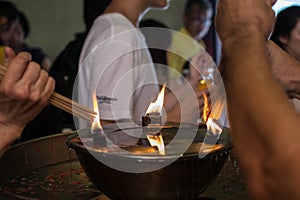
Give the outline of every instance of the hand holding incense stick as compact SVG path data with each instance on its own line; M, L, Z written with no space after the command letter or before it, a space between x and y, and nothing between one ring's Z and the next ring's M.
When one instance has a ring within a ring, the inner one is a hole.
M73 115L86 120L91 123L93 122L96 115L96 113L88 108L81 105L55 92L54 92L50 98L49 101L49 103L56 107L61 109ZM7 70L7 68L0 64L0 81L1 81L5 74Z

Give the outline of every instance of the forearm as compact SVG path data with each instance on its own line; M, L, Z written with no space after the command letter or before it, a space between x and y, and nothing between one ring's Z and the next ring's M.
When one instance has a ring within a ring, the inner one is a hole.
M7 149L8 148L9 148L12 143L21 137L21 134L24 128L24 126L6 125L2 123L0 123L0 157L4 154Z
M265 199L276 196L277 192L271 181L280 182L285 179L280 174L287 161L292 159L293 152L299 150L299 145L297 144L299 140L299 118L293 108L290 104L286 95L282 88L272 76L267 58L266 40L261 37L252 36L247 39L237 37L223 46L224 50L224 57L223 62L224 68L224 81L227 93L229 113L231 123L233 143L238 153L243 168L245 169L247 182L251 193L254 197L258 197ZM294 170L292 165L286 168L288 172ZM294 179L291 175L290 180ZM289 191L294 189L289 188ZM289 144L287 146L282 144Z
M224 82L227 89L229 104L230 107L235 109L230 109L233 120L243 121L243 126L249 127L249 130L259 128L261 132L271 131L275 129L272 123L265 123L267 120L272 119L274 123L280 124L284 117L278 113L291 113L293 109L291 105L288 103L287 98L281 87L272 76L267 58L267 50L265 38L259 36L251 35L248 38L245 34L244 38L240 38L236 37L224 46L224 55L223 64L225 65L224 78ZM261 137L269 138L267 136L263 135ZM243 120L239 119L241 116ZM257 128L250 128L253 126Z

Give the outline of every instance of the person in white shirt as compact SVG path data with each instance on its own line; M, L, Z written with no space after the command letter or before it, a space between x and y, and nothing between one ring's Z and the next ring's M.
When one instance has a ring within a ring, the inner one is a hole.
M130 119L134 121L141 121L141 118L145 113L150 103L154 101L159 93L157 79L151 57L143 34L137 29L139 21L149 8L165 8L169 5L167 0L132 0L128 1L118 0L113 0L103 14L96 19L86 39L81 53L77 84L78 92L75 96L78 98L79 103L92 108L92 95L95 91L98 100L101 120L101 124L112 123L117 121ZM165 96L165 111L172 110L176 103L175 96L170 93ZM189 88L197 88L199 73L195 80L189 80ZM88 126L85 122L80 121L79 128L85 128ZM182 87L182 94L187 92L187 87Z

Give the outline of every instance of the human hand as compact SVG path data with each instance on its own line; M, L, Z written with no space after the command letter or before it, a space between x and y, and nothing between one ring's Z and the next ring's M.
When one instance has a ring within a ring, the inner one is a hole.
M242 38L252 39L255 36L262 37L266 40L269 36L272 31L274 23L275 17L274 12L271 7L275 4L276 0L245 0L241 1L237 0L223 0L219 2L217 7L216 22L216 28L220 38L224 46L227 42L238 42Z
M8 65L7 71L0 84L0 122L1 126L22 128L40 112L46 104L54 89L54 79L48 76L47 72L41 70L39 65L35 62L31 62L31 58L30 54L24 52L20 53L15 57L13 57L13 51L9 47L6 51L6 61Z
M300 79L299 81L300 73L300 64L292 57L272 41L268 41L268 56L273 76L279 81L291 99L292 98L296 98L300 99Z

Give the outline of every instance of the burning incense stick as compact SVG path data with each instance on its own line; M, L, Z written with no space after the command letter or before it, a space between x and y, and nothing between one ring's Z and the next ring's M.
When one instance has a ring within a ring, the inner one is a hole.
M86 120L91 123L93 122L97 114L97 113L92 110L77 103L55 92L54 92L50 98L49 101L49 103L56 107L69 113L73 115ZM0 81L1 81L5 74L7 69L4 66L0 65Z

